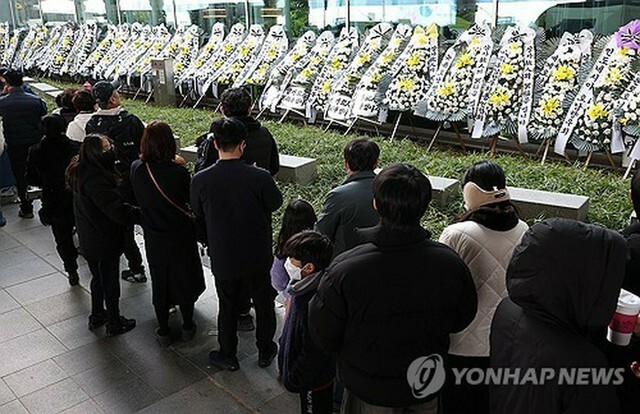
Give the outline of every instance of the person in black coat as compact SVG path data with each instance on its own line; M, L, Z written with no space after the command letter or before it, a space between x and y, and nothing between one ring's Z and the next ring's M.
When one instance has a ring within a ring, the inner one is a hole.
M107 335L117 335L127 332L135 327L135 320L126 318L120 315L119 306L120 289L118 273L119 269L119 258L123 251L124 239L124 229L140 221L140 209L127 203L118 190L119 178L115 168L115 155L113 147L109 139L103 136L93 134L87 136L81 145L79 156L73 159L67 170L67 183L73 192L75 217L80 245L92 275L91 286L92 312L89 318L89 329L94 329L106 324Z
M439 393L445 382L445 367L449 344L449 334L461 331L474 319L477 307L476 289L467 266L453 250L440 243L430 240L430 233L419 225L431 199L431 186L428 178L415 168L406 164L394 164L384 169L373 182L373 197L381 219L379 226L360 230L364 243L335 257L309 306L309 327L312 339L325 352L337 354L338 371L346 390L343 402L343 412L399 412L437 413ZM431 366L431 378L424 373Z
M76 286L79 282L77 257L78 253L73 238L75 219L73 212L73 195L66 186L65 177L65 171L71 160L78 152L79 144L69 139L65 134L67 125L65 119L60 115L51 115L43 117L42 124L44 135L41 141L30 148L27 163L27 180L28 184L42 188L42 206L39 212L41 222L46 226L51 225L57 251L64 264L64 268L68 275L70 285Z
M29 147L39 142L42 137L41 118L47 114L47 107L43 100L33 94L25 92L23 88L23 76L20 71L9 70L1 76L6 83L5 89L6 95L0 97L0 116L2 120L8 155L16 182L20 204L19 216L23 218L33 218L33 205L27 194L26 167Z
M278 148L275 140L269 130L251 115L253 104L252 98L249 92L243 88L229 88L222 93L221 100L221 112L226 117L236 119L243 123L247 131L246 145L241 159L248 163L266 169L274 177L280 169ZM214 164L218 159L218 153L215 149L211 140L208 144L210 150L206 151L204 163L198 165L197 172ZM211 136L213 132L214 121L211 126L209 136L205 139L212 140Z
M257 321L256 337L259 354L258 362L261 367L268 367L277 353L277 345L273 342L276 326L274 299L276 294L271 285L269 272L273 261L272 250L272 223L271 216L282 204L282 195L268 171L245 163L241 158L247 133L243 124L239 120L223 118L214 123L214 142L221 158L212 166L198 173L193 177L191 189L191 202L194 213L204 222L201 227L205 232L212 263L212 268L219 300L218 329L219 350L210 352L210 363L224 369L235 370L239 368L237 357L237 321L244 292L249 292L255 306Z
M169 326L169 308L173 305L179 305L183 320L181 337L184 342L194 338L196 326L193 320L194 304L205 288L204 276L197 245L195 223L190 215L189 198L190 174L176 156L177 150L173 133L168 124L161 122L151 122L145 129L141 144L141 159L132 164L131 179L135 195L141 209L147 259L151 273L153 301L159 326L156 330L156 336L160 346L168 346L171 342Z
M517 414L591 413L614 414L619 412L619 402L612 384L597 385L597 379L588 377L585 384L560 384L560 368L609 369L606 357L596 345L597 337L604 338L607 326L613 317L624 274L627 251L624 239L617 233L597 226L566 219L552 219L535 224L524 236L522 242L515 250L507 271L507 285L509 296L500 303L493 318L490 337L490 367L495 368L521 369L522 375L528 370L554 369L555 377L541 385L531 383L490 385L491 412L497 414Z
M288 293L291 298L280 341L280 349L278 359L279 369L283 384L288 391L300 394L301 414L331 414L333 406L332 401L332 384L335 373L335 359L329 354L322 351L311 339L308 326L308 304L317 291L318 286L332 257L332 243L325 235L312 231L304 231L294 235L288 239L283 249L287 259L285 267L292 281Z
M140 146L144 125L138 117L130 113L121 106L120 94L116 91L120 85L117 81L113 83L105 81L99 81L92 88L92 92L100 109L94 113L85 126L86 134L100 134L106 136L112 140L116 157L116 169L123 179L119 190L127 202L135 205L136 202L129 177L131 165L139 156ZM124 252L129 268L122 271L122 279L131 282L146 282L145 269L143 265L143 259L135 240L134 226L129 226L125 232L125 239Z

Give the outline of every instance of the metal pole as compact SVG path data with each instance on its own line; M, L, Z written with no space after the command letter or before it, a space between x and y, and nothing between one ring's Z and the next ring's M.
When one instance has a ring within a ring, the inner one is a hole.
M42 26L43 24L44 26L44 19L43 15L42 6L41 0L38 0L38 8L40 16Z
M14 29L16 28L16 24L15 9L15 4L14 0L10 0L9 7L10 12L12 21L12 24Z
M349 28L350 28L351 24L350 7L350 0L346 0L345 2L346 8L346 27Z
M250 11L249 0L245 0L245 15L246 25L246 29L249 30L251 25L251 20Z
M174 28L176 31L178 27L177 10L176 4L175 0L172 0L173 11L174 19Z
M499 0L495 0L495 9L494 24L494 28L497 28L498 26L498 22L499 4Z
M120 1L118 0L116 0L116 9L118 21L118 25L121 25L122 23L121 14Z

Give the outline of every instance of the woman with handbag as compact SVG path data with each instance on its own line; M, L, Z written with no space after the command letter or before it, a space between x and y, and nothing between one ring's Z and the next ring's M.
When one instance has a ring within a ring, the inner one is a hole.
M152 297L159 326L156 330L156 337L159 344L164 347L169 346L172 342L169 325L169 309L174 305L179 305L183 320L181 339L186 342L195 336L196 326L193 320L194 304L205 288L204 276L197 245L195 220L188 204L191 177L181 160L176 154L177 150L171 128L167 123L153 121L145 128L141 142L141 158L132 164L130 176L134 192L142 213L142 226L144 231L145 247L152 280Z

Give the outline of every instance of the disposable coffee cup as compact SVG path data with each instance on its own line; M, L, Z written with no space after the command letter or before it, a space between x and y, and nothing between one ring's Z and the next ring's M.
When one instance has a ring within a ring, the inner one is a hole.
M638 316L640 312L640 297L637 296L623 289L621 289L617 304L617 308L612 320L608 328L607 339L612 343L623 346L629 345L633 331L636 325Z

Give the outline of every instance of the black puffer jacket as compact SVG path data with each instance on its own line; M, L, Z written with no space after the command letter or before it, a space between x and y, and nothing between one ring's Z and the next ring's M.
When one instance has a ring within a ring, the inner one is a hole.
M46 224L52 224L57 222L74 223L73 204L73 194L66 188L65 177L65 171L73 156L77 154L79 147L79 143L71 140L64 135L54 137L44 137L41 141L30 148L28 157L27 180L30 185L42 187L42 207L39 213L42 222Z
M434 398L437 394L431 393L420 399L414 397L408 378L408 368L418 358L438 354L445 363L449 346L449 334L463 330L475 317L477 306L476 290L467 266L453 250L442 244L429 240L429 232L419 227L408 230L397 230L378 226L358 231L366 243L343 253L334 259L309 306L309 327L312 339L326 352L337 353L338 368L347 390L371 405L393 407L408 407Z
M604 329L613 316L624 274L627 252L624 240L619 234L599 227L571 220L555 219L535 224L524 236L521 244L516 249L507 271L507 285L510 296L502 301L495 314L491 330L491 366L495 368L554 368L608 368L606 357L598 348L592 338L604 335ZM547 381L544 385L493 385L490 391L491 413L544 414L566 413L615 414L620 409L613 385L563 385L556 382L560 371L556 371L556 379Z
M83 182L80 191L74 193L74 209L80 245L84 257L90 260L100 260L118 257L123 253L124 227L132 225L141 221L139 208L127 204L118 190L116 179L103 169L93 166L86 166L78 172Z
M8 93L0 98L0 116L2 120L7 147L30 146L40 141L42 137L41 124L41 117L47 114L47 110L45 102L34 94L25 92L22 88L14 88Z

